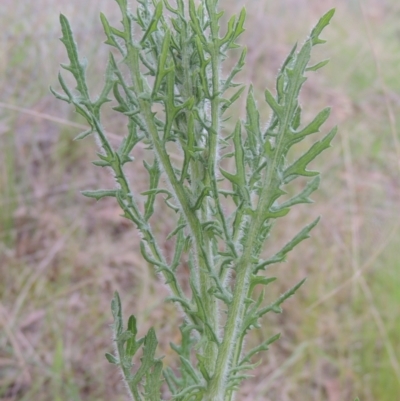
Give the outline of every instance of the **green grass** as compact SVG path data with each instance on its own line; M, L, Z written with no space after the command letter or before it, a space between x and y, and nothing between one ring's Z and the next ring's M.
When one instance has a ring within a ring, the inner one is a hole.
M106 56L95 47L102 29L97 17L100 10L110 12L115 8L112 1L87 1L87 11L82 18L78 14L80 3L72 0L67 7L54 0L46 2L40 0L32 6L21 3L0 11L2 30L0 73L2 104L25 108L34 115L0 106L0 121L10 129L0 136L0 397L16 400L80 400L84 401L125 400L119 375L104 360L104 350L110 351L109 300L116 287L132 303L124 308L140 317L143 333L154 324L166 340L177 336L178 315L170 305L159 304L165 292L161 282L152 281L152 274L140 258L135 231L119 217L120 212L113 202L102 202L92 207L78 192L99 182L105 187L113 180L86 162L95 158L89 146L77 145L69 140L80 130L49 120L56 117L82 123L48 93L48 85L55 84L59 60L66 60L59 38L58 11L65 13L79 26L78 39L88 59ZM323 217L308 243L303 243L277 271L282 285L281 292L305 276L310 277L303 290L285 306L283 316L266 320L262 329L249 342L255 343L278 331L282 331L282 340L270 349L256 375L244 387L240 400L353 400L357 394L361 401L394 401L400 392L400 379L392 364L400 359L398 335L400 331L398 246L399 240L399 169L395 138L399 141L400 121L390 124L385 95L395 116L399 113L400 65L400 47L396 34L400 6L395 2L362 1L373 36L370 44L358 2L339 2L336 17L326 34L328 45L320 49L332 62L313 79L318 81L319 94L306 89L304 101L310 114L329 103L333 106L332 124L339 123L340 130L334 146L316 168L323 170L323 183L317 195L314 213ZM285 0L278 2L266 2L266 23L255 3L248 3L248 29L242 42L249 44L248 60L252 67L243 79L261 88L271 84L282 59L293 41L304 36L320 14L334 4ZM305 223L304 209L292 212L290 225L279 226L281 244ZM101 61L91 67L92 84L96 86L96 76L104 76ZM161 340L161 351L169 361L168 344ZM118 134L119 121L110 121L109 130ZM234 12L243 2L226 0ZM138 170L134 176L139 185L144 173ZM378 326L374 311L378 312L384 331ZM118 242L118 255L109 240ZM350 280L359 268L361 277ZM388 343L393 347L393 355L388 354ZM332 397L336 385L339 399ZM382 68L379 74L376 68L377 60ZM273 371L280 373L270 381ZM368 288L373 300L365 295ZM97 34L94 41L86 39ZM156 217L164 218L160 210Z

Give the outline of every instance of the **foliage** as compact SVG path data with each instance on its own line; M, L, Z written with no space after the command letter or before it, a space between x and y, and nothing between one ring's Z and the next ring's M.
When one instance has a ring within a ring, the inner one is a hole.
M302 125L299 95L306 78L305 74L323 67L328 61L309 66L312 47L325 42L319 36L334 14L333 9L322 17L300 49L294 46L278 73L275 94L266 89L265 100L272 110L266 129L262 127L252 86L247 92L246 121L237 121L233 131L227 134L223 124L231 107L246 89L233 80L243 68L246 52L243 48L234 68L224 77L221 67L230 50L240 47L236 42L244 30L245 10L229 19L225 35L220 34L221 13L216 0L189 1L177 0L175 7L164 1L139 0L135 15L130 11L126 0L116 0L122 13L122 28L112 27L104 15L100 17L107 39L105 43L111 46L103 90L96 99L91 98L86 79L86 61L80 59L71 28L65 16L61 15L62 41L68 53L69 64L61 66L76 79L76 88L69 88L60 73L59 81L64 93L53 92L56 97L69 103L88 121L90 128L75 139L82 139L94 133L99 140L100 150L94 165L111 168L115 177L116 189L84 191L84 195L99 200L105 197L115 197L124 214L141 231L141 255L163 276L172 293L169 299L179 305L186 316L180 328L182 337L181 345L170 344L180 359L179 373L165 366L156 356L157 338L152 328L144 338L137 339L136 319L131 315L124 330L120 297L116 292L112 304L115 355L107 354L107 361L119 365L132 400L161 401L161 388L165 379L172 399L180 401L199 400L214 401L231 400L249 370L254 367L253 358L279 338L277 334L251 350L243 350L246 333L260 326L260 319L269 312L282 313L281 304L296 292L304 279L267 306L264 302L265 290L256 295L255 286L269 286L276 279L263 274L270 265L284 261L291 250L309 236L318 219L306 226L276 254L262 259L261 253L276 219L284 217L293 205L312 202L309 196L319 187L319 172L307 170L309 163L329 146L336 132L335 128L293 161L287 156L292 147L310 135L317 133L329 116L330 108L322 109L309 124ZM163 195L166 205L176 213L176 227L167 238L175 238L174 257L168 261L154 235L151 223L155 199ZM134 162L131 152L142 141L154 155L153 164L143 163L149 174L148 191L136 193L132 190L127 175L127 164ZM112 146L102 123L101 109L109 101L114 101L113 110L126 116L128 132L117 149ZM187 294L178 278L178 270L187 254L189 259L191 293ZM293 196L287 196L286 186L299 177L311 178L301 191ZM168 149L171 142L180 150L183 162L172 162ZM142 348L141 365L133 372L133 357ZM228 200L236 206L232 214L227 211ZM235 171L225 170L231 163Z

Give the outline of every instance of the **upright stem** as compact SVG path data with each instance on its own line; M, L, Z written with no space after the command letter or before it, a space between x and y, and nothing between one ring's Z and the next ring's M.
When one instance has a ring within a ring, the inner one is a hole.
M228 373L240 333L240 329L243 317L243 312L245 305L245 299L247 295L250 283L251 269L250 269L252 253L252 247L260 228L260 223L254 218L248 234L243 254L239 260L236 269L236 282L233 294L233 298L228 311L228 316L225 328L223 340L220 346L216 363L215 375L212 379L206 394L205 401L223 401L225 396L225 386Z
M203 234L201 226L201 220L191 208L190 203L185 190L178 180L176 176L165 148L159 137L157 128L155 125L151 108L148 102L138 96L143 92L143 86L140 75L139 56L138 49L131 44L127 44L127 56L126 61L130 68L132 75L133 87L139 99L138 100L139 105L154 146L155 153L166 174L179 203L183 214L191 231L195 250L194 257L200 280L200 294L204 303L205 313L209 327L216 336L218 332L218 317L217 302L214 296L210 296L209 291L213 285L213 280L208 272L208 266L212 266L213 258L211 252L211 247ZM204 353L206 364L206 368L210 376L214 374L215 363L218 347L212 334L206 334L210 331L204 327L205 338ZM216 146L216 137L212 142L212 147ZM219 114L214 111L214 115Z
M211 26L211 34L214 42L209 44L211 49L212 86L213 90L211 102L211 128L208 132L208 157L205 175L205 184L211 187L214 199L218 198L217 188L215 178L217 173L216 168L217 150L220 119L220 106L219 93L220 79L219 75L220 65L219 49L213 45L217 42L214 39L218 34L218 22L215 26L215 17L210 14ZM219 326L218 328L219 311L218 304L216 297L212 296L208 293L213 284L213 280L210 276L208 272L200 271L200 278L202 296L211 328L218 337ZM218 345L213 341L207 341L205 349L206 362L208 366L208 370L211 376L215 374L215 366L218 350ZM213 238L205 235L206 245L206 250L211 269L215 269L213 262L214 258L212 244ZM207 221L210 217L210 201L207 197L204 207L203 215ZM215 8L208 12L217 13Z

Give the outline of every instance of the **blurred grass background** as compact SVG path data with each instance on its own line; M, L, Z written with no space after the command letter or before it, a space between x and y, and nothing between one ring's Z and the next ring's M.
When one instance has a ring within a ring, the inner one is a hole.
M323 217L311 238L293 251L287 263L273 268L279 278L276 293L283 291L305 276L309 279L296 296L286 303L283 315L264 318L262 329L254 332L248 343L254 343L282 331L282 339L262 355L263 363L243 386L237 400L272 401L351 401L358 395L361 401L400 401L400 260L399 256L400 180L399 114L400 106L400 4L395 0L296 0L264 1L222 0L222 6L229 15L245 5L248 11L247 30L241 41L248 46L247 66L241 77L243 82L253 82L261 106L263 89L272 86L278 68L295 41L304 39L320 15L332 7L338 8L334 19L323 35L329 42L317 51L318 59L330 57L329 65L309 78L302 95L306 120L328 104L333 108L329 124L341 127L334 146L313 164L322 172L322 186L313 197L316 203L312 206L294 208L285 221L277 226L271 241L280 245L319 214ZM167 343L179 340L177 328L181 319L174 306L162 302L167 291L139 255L137 232L122 218L116 202L106 200L96 203L80 195L79 190L111 186L111 177L90 164L96 150L91 140L77 143L72 140L83 123L71 108L53 98L47 87L56 85L59 62L66 62L65 50L59 40L58 14L62 12L70 19L82 54L89 59L89 77L94 93L102 83L107 50L98 16L101 10L118 22L118 10L113 0L38 0L34 2L1 0L0 9L0 275L0 399L10 401L121 401L126 399L118 372L104 359L104 353L112 349L109 305L113 290L120 290L126 312L138 315L141 334L154 325L160 341L160 354L165 354L167 364L173 357ZM139 162L133 175L137 186L142 186L146 176ZM108 119L107 128L118 137L122 124L114 118ZM169 221L158 211L163 226L154 229L170 232ZM269 111L263 106L265 122Z

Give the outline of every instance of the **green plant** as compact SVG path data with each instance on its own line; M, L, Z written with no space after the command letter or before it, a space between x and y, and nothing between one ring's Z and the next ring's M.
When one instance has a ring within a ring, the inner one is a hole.
M229 134L223 125L231 106L243 93L244 87L232 81L244 65L246 49L242 51L237 63L225 78L222 73L222 64L229 50L239 47L235 42L244 30L245 9L229 20L225 35L220 36L220 20L223 13L218 12L216 0L189 1L177 0L175 8L166 1L138 0L137 14L130 13L126 0L116 0L122 12L122 29L111 26L103 14L101 19L107 39L106 43L121 53L121 62L115 59L115 51L110 52L103 90L96 100L90 97L85 75L86 63L80 60L68 20L61 14L62 38L71 64L61 66L75 77L77 87L72 91L59 73L59 82L65 94L53 92L56 97L74 105L77 112L87 120L91 127L76 138L81 140L94 132L100 143L99 160L93 162L96 166L112 168L117 185L117 189L84 191L84 195L94 198L115 197L125 216L137 226L141 234L141 251L144 259L163 275L173 294L168 299L179 305L185 316L180 328L182 339L179 345L171 344L180 361L179 373L163 365L161 359L156 357L157 338L152 328L144 338L137 339L136 318L131 315L124 329L120 297L116 292L112 304L115 355L107 354L107 359L120 367L131 398L135 400L161 400L161 387L165 381L174 400L230 401L248 371L255 366L252 359L280 337L275 335L253 349L244 351L244 340L249 331L259 326L259 319L269 312L281 313L281 304L303 284L304 279L269 305L264 304L264 289L257 297L254 291L257 286L267 286L276 279L262 275L268 266L284 261L288 252L309 236L318 219L305 227L278 252L266 259L261 258L261 252L275 220L288 214L293 205L311 202L309 195L317 189L320 181L318 172L307 170L307 166L317 155L330 146L337 129L331 131L295 160L289 160L288 152L296 144L310 135L318 132L330 113L330 108L323 109L308 125L301 126L300 90L306 79L304 73L322 68L328 61L309 66L312 47L325 41L318 38L334 14L333 9L322 17L300 49L295 45L278 73L275 97L269 90L265 90L265 99L272 111L267 127L262 129L252 86L247 92L246 121L238 121ZM150 225L156 197L161 195L176 215L176 228L165 238L176 242L172 261L166 259ZM127 177L126 164L134 161L130 153L142 141L154 155L153 164L143 163L149 174L149 189L134 195ZM113 148L103 127L100 110L108 101L111 92L116 103L114 110L127 118L127 133L118 148ZM184 256L189 259L191 294L185 293L177 273ZM284 188L297 177L313 177L296 196L288 196ZM172 163L168 149L172 141L180 151L183 161ZM133 372L133 358L142 347L141 366ZM231 163L235 164L235 173L223 169ZM233 212L228 214L228 200L235 205Z

